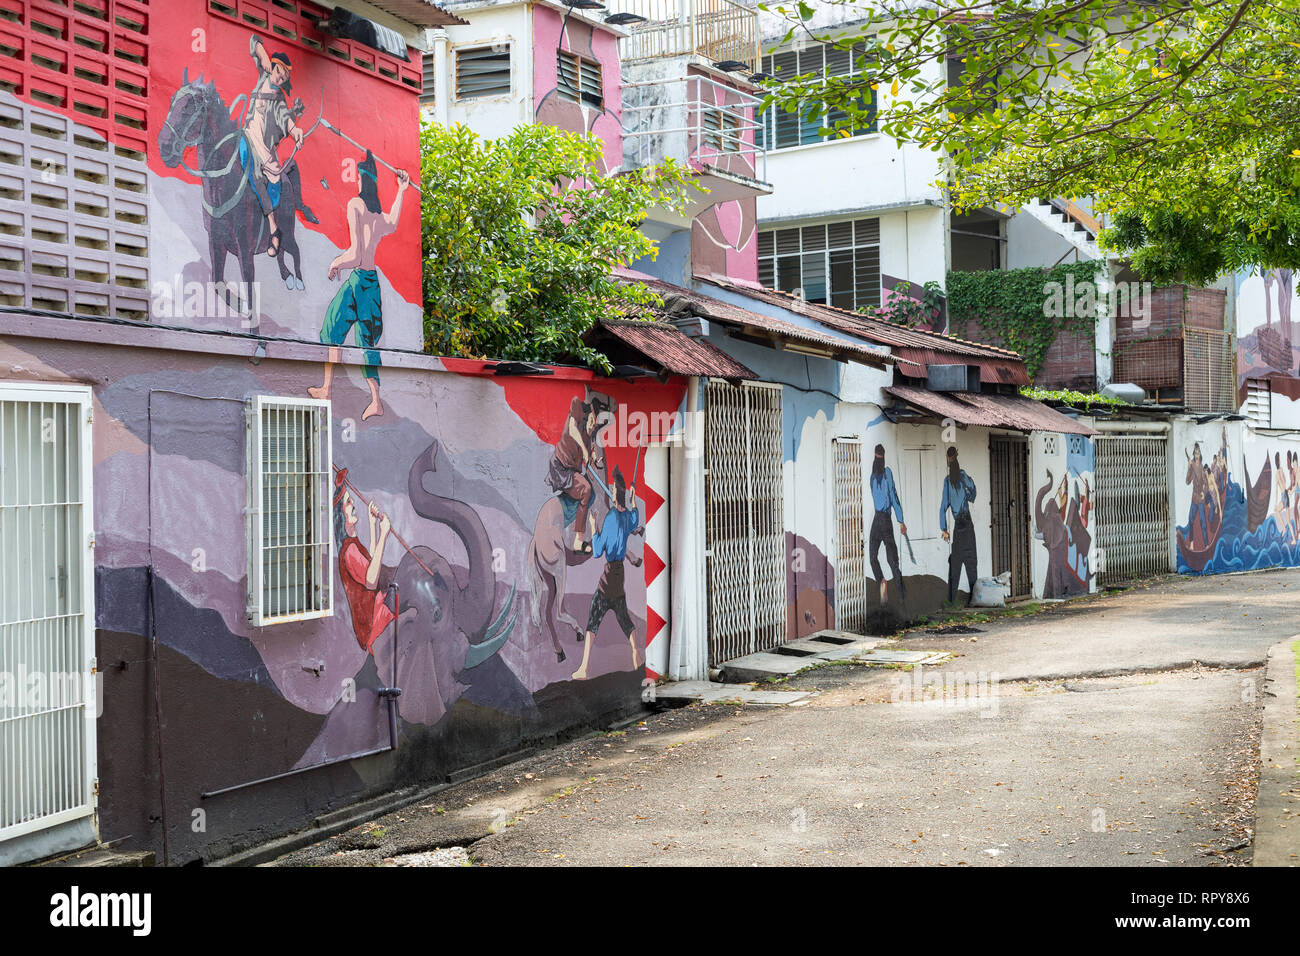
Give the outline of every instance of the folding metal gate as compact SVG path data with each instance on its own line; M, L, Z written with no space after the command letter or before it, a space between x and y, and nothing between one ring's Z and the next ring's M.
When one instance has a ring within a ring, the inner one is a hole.
M1134 577L1170 572L1170 517L1168 483L1168 438L1162 435L1116 434L1098 436L1095 440L1095 508L1096 534L1099 551L1098 582L1102 586Z
M867 586L864 530L864 491L860 440L852 438L835 438L834 452L835 503L837 520L837 541L835 578L836 627L851 632L860 632L867 609Z
M708 565L710 665L780 645L786 638L786 564L782 482L782 413L780 388L750 383L736 387L722 382L709 382L706 392L706 532Z
M0 385L0 569L0 757L0 842L84 817L94 813L95 737L93 730L93 562L90 544L91 504L90 391L79 387Z
M993 549L992 562L994 576L1011 571L1011 586L1009 597L1017 599L1032 595L1032 582L1029 552L1028 450L1026 440L1018 436L992 435L990 439L990 470L992 487L990 498Z

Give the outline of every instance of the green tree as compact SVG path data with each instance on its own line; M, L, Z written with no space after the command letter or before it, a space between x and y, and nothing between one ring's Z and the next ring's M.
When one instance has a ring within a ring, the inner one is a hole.
M669 162L655 169L607 175L601 171L602 142L543 125L523 126L492 142L457 124L448 128L426 121L421 130L423 200L422 217L426 350L436 354L529 361L582 361L606 373L611 369L605 356L583 344L582 337L601 317L634 317L660 301L647 287L618 280L612 271L658 251L655 243L637 229L652 205L681 210L688 182L684 169Z
M922 7L909 0L881 0L832 42L841 47L866 43L872 66L854 78L800 78L773 85L774 108L793 109L800 100L847 113L846 125L856 121L860 93L867 83L889 93L879 106L880 128L898 139L946 150L952 201L957 209L1059 196L1088 197L1111 221L1102 243L1129 255L1138 271L1157 281L1208 282L1227 269L1300 265L1300 0L933 0ZM816 10L802 2L778 9L790 22L790 37L807 29ZM806 97L814 84L819 98Z

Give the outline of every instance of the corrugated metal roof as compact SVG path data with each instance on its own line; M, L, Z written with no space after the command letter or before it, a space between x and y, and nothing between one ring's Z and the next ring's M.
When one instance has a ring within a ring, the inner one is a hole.
M366 0L370 5L391 14L419 27L429 28L452 25L468 25L468 21L457 16L428 0Z
M896 358L906 359L920 366L932 364L977 364L981 371L981 381L993 384L1028 385L1031 381L1021 357L1015 352L984 344L972 342L941 333L900 326L833 306L808 302L785 292L748 286L717 276L697 277L699 281L762 301L767 301L819 322L830 328L891 348ZM918 377L915 371L904 368L904 373Z
M772 340L789 340L829 351L836 359L856 361L883 369L894 359L887 349L841 338L758 313L690 289L655 279L637 279L656 292L664 299L664 306L656 311L664 317L694 315L722 324L741 327L753 338L765 339L765 344L773 344Z
M757 374L735 359L706 341L693 339L674 326L663 322L623 320L602 320L599 326L670 373L693 376L709 376L734 380L760 378Z
M890 386L885 391L916 407L944 418L950 418L960 424L989 427L1005 427L1023 431L1045 431L1069 434L1096 435L1096 431L1038 401L1023 396L998 394L957 392L941 393L910 386Z

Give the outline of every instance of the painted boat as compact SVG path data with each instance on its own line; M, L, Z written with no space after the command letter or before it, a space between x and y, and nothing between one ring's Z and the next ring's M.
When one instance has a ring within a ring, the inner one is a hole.
M1197 544L1197 535L1200 528L1199 521L1194 528L1189 524L1187 532L1177 528L1177 545L1180 557L1184 565L1193 572L1201 572L1214 555L1221 534L1224 499L1223 491L1215 481L1210 484L1216 496L1213 514L1208 517L1207 524L1208 538Z
M1260 354L1265 363L1279 371L1290 372L1294 363L1292 353L1292 343L1289 336L1284 337L1280 330L1271 326L1267 326L1257 330L1256 339Z
M1248 531L1253 534L1268 517L1272 491L1272 463L1266 454L1263 469L1255 481L1251 482L1248 469L1243 462L1246 484L1249 489L1247 500Z

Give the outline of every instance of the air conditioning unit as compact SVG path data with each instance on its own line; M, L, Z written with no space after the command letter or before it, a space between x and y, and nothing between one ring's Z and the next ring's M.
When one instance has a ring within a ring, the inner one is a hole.
M927 388L932 391L943 392L980 392L980 368L976 365L953 364L949 365L932 365L927 365Z

